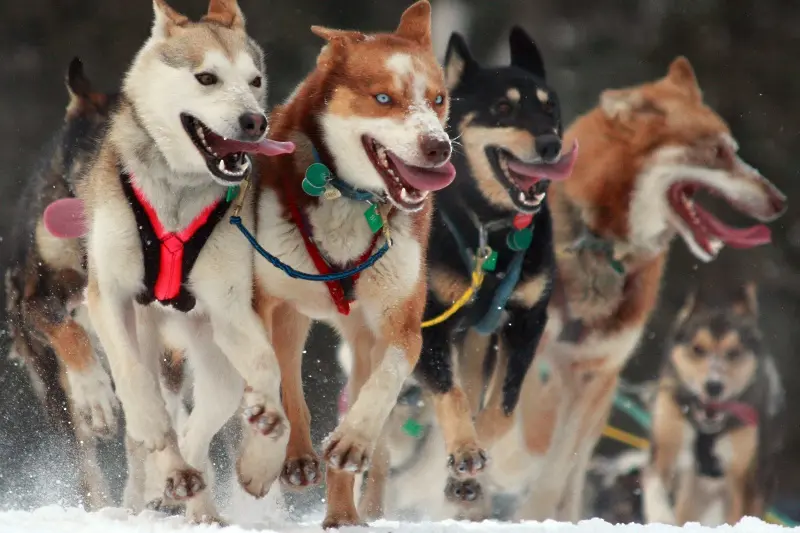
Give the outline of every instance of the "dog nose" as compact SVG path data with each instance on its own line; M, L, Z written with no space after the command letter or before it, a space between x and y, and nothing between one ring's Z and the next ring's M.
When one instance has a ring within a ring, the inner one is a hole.
M549 163L555 161L561 152L561 140L558 136L552 134L536 136L535 147L538 154L544 161Z
M713 398L717 398L722 394L724 386L722 382L717 380L710 380L705 383L705 390L709 397Z
M267 126L267 117L261 113L244 113L239 118L240 125L245 137L249 140L259 140L266 130Z
M451 145L449 141L440 137L427 135L420 138L420 148L428 162L434 165L439 165L444 163L449 159L451 152Z

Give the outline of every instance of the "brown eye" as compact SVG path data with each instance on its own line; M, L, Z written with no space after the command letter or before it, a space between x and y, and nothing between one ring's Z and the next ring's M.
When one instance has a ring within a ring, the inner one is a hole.
M250 83L250 85L256 88L260 88L262 85L262 77L260 76L256 76Z
M694 345L693 348L693 355L697 358L703 358L707 353L706 349L703 347L699 345Z
M510 115L513 109L512 105L508 101L503 101L498 103L495 107L495 112L498 116L503 117Z
M216 84L218 80L217 76L211 73L200 73L195 75L195 77L200 84L204 86L210 86Z
M743 354L743 350L736 348L729 350L726 355L727 359L733 361L734 361L740 358Z

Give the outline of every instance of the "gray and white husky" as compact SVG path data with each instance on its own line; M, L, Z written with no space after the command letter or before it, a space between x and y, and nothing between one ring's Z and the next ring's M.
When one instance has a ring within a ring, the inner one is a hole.
M242 222L253 226L252 197L234 199L227 193L247 177L251 169L250 153L276 155L294 150L292 144L267 141L266 78L263 51L245 32L244 18L235 0L211 0L207 14L197 23L172 9L164 0L155 0L152 32L125 75L118 110L112 115L108 133L78 193L85 204L89 276L87 298L90 316L106 352L125 415L128 438L139 443L163 477L165 498L186 502L186 516L193 521L219 520L207 483L209 441L241 405L246 419L245 439L284 439L288 434L279 392L280 373L271 344L253 307L253 251L226 218L241 205ZM162 339L183 350L194 371L194 409L179 436L174 428L158 384L158 371L164 348ZM284 457L274 457L274 464L258 465L258 471L241 464L238 477L248 491L261 497L280 471Z

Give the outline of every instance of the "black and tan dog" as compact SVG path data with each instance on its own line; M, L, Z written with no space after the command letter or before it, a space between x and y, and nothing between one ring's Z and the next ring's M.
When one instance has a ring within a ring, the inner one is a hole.
M646 521L681 525L689 521L712 525L724 523L735 524L744 516L762 516L772 488L770 471L772 459L780 444L777 420L782 411L783 391L773 360L767 353L758 324L757 299L754 285L747 284L731 302L720 306L701 294L691 296L677 318L654 405L650 463L643 472L644 508Z
M550 181L568 177L576 154L574 149L562 157L560 108L556 93L546 83L543 63L537 46L518 26L510 32L511 65L500 67L481 67L471 55L462 36L453 33L449 43L445 62L446 82L452 95L449 135L462 145L453 158L459 173L455 184L437 194L429 257L430 279L423 334L423 350L415 375L433 394L433 401L443 434L451 473L456 479L473 479L483 468L487 458L472 423L473 412L458 374L453 353L463 341L465 332L472 328L484 335L497 331L508 351L503 365L491 360L486 363L487 377L501 366L502 398L496 405L487 405L482 416L509 420L546 322L554 264L550 215L545 199ZM471 289L476 289L472 299L447 318L448 312L457 309L459 300Z
M94 91L79 59L74 58L69 66L66 82L70 98L63 127L53 141L45 160L25 185L17 219L21 221L14 229L12 261L5 275L6 299L13 356L19 358L28 370L36 391L52 421L66 437L66 445L72 458L79 466L84 504L95 507L105 505L107 492L95 459L94 436L107 437L115 433L117 422L117 401L108 375L96 355L85 314L81 312L83 295L86 282L84 254L79 239L59 239L48 232L43 221L43 212L52 201L74 196L74 187L82 172L96 152L98 140L102 137L110 109L115 105L116 95Z

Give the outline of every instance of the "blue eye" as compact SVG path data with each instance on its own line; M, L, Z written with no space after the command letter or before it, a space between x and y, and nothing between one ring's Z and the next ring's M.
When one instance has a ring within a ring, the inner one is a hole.
M376 101L381 104L389 104L392 100L390 96L384 93L380 93L375 96Z
M444 100L444 96L442 95L437 95L437 96L434 101L435 105L439 105L443 104Z

